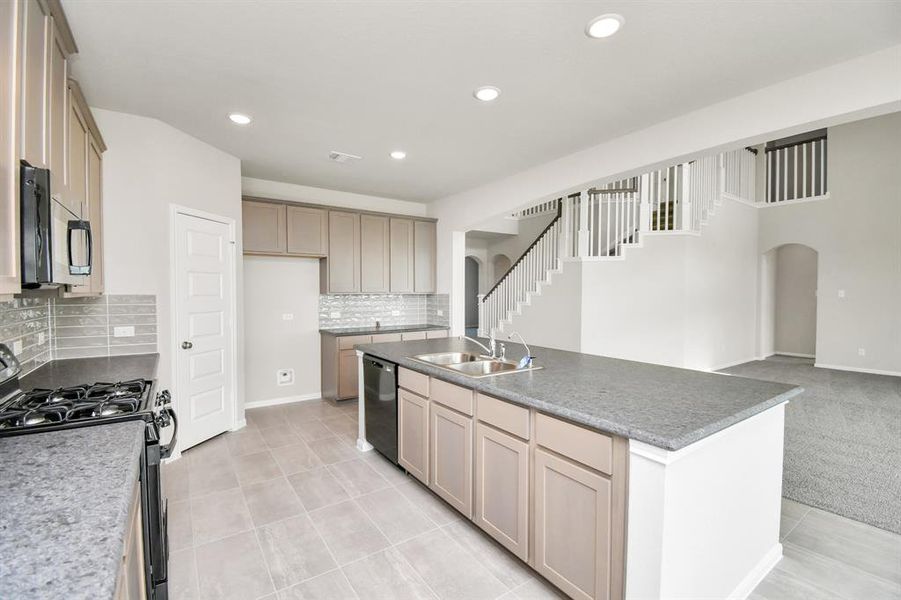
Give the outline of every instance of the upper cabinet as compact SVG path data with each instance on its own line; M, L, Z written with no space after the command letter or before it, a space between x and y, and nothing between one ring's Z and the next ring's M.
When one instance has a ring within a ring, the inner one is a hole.
M19 48L21 53L20 110L21 136L21 158L33 166L47 168L49 160L47 154L48 128L46 116L49 104L47 95L46 76L48 65L47 22L48 17L43 4L37 0L27 0L16 3L21 11Z
M436 278L436 225L434 221L390 215L289 203L246 196L243 200L243 253L249 255L290 256L321 258L321 293L434 293Z
M16 111L17 71L16 58L18 13L21 5L17 2L0 2L0 113L4 118L0 119L0 140L4 141L0 151L0 297L20 292L19 261L18 214L18 159L17 119L13 117Z
M77 216L81 216L81 207L71 193L67 193L69 175L66 163L66 125L68 113L67 103L68 56L54 19L51 17L48 21L49 34L47 64L47 95L49 102L47 117L48 136L47 157L47 166L50 170L50 183L51 195L56 196Z
M436 289L436 222L416 221L414 225L414 293L434 293Z

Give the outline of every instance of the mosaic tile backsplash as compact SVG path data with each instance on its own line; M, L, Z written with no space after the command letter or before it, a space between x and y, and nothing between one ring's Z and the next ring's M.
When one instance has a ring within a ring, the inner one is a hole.
M449 296L445 294L416 295L410 294L324 294L319 296L319 327L325 329L373 326L377 320L384 326L423 325L447 325L449 312Z
M53 358L57 359L150 353L157 352L157 316L156 295L107 295L102 297L80 298L18 298L0 304L0 341L15 350L26 374ZM16 341L21 343L21 350L17 346ZM129 328L134 327L133 336Z

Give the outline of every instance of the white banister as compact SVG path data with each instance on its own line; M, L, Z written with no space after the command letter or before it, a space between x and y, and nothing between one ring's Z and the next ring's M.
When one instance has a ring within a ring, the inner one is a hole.
M691 163L685 163L681 165L681 175L680 182L681 186L680 193L680 207L681 211L680 218L680 228L684 231L688 231L693 230L691 194Z
M650 195L651 177L650 173L646 173L640 176L639 190L640 196L639 223L639 233L645 233L651 231L651 215L652 213L650 199Z

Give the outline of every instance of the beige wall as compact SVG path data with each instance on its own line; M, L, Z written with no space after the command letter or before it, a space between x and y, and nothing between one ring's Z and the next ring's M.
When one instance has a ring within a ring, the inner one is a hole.
M320 390L320 349L318 307L318 293L311 293L319 288L319 259L246 256L244 260L245 284L245 304L246 384L246 402L251 403L290 397L299 398L318 397ZM292 385L282 386L276 384L276 372L280 369L294 369L296 379ZM293 315L293 320L283 320L285 314Z
M797 244L787 244L776 249L776 270L774 316L774 348L776 353L795 355L814 356L816 348L816 296L817 274L817 253L810 248Z
M828 128L828 183L829 199L760 209L760 252L790 243L804 244L816 250L819 256L816 349L817 364L841 367L901 373L901 227L901 186L898 179L901 162L901 112Z
M234 219L236 224L237 345L238 384L237 389L239 416L243 407L243 271L241 257L241 181L240 160L155 119L101 109L91 108L108 148L104 156L103 204L105 285L107 294L156 294L158 304L158 343L160 358L158 373L160 385L173 391L173 397L177 400L174 377L172 328L170 250L170 205L179 205Z

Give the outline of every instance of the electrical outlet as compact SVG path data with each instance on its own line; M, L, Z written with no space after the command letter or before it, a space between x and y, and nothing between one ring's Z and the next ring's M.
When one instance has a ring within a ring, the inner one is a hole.
M14 340L12 346L12 350L13 354L18 356L22 353L23 349L23 344L21 340Z
M331 311L329 314L330 318L337 319L337 318L341 318L341 312L339 311Z
M843 299L846 297L846 293L844 289L839 289L838 292L838 298Z
M392 316L400 316L401 312L402 311L397 310L393 310L391 313Z
M865 356L866 356L866 352L865 348L858 348L858 355L862 357Z
M290 321L294 320L294 314L292 313L283 313L282 316L282 320L286 321Z
M444 311L440 309L438 309L437 312L437 316L444 316Z
M44 332L39 332L38 335L38 343L39 345L44 344L46 337Z
M282 369L277 371L277 385L283 386L290 385L294 383L294 369Z
M118 326L114 327L114 331L113 336L118 338L119 337L133 337L135 334L135 330L134 326Z

